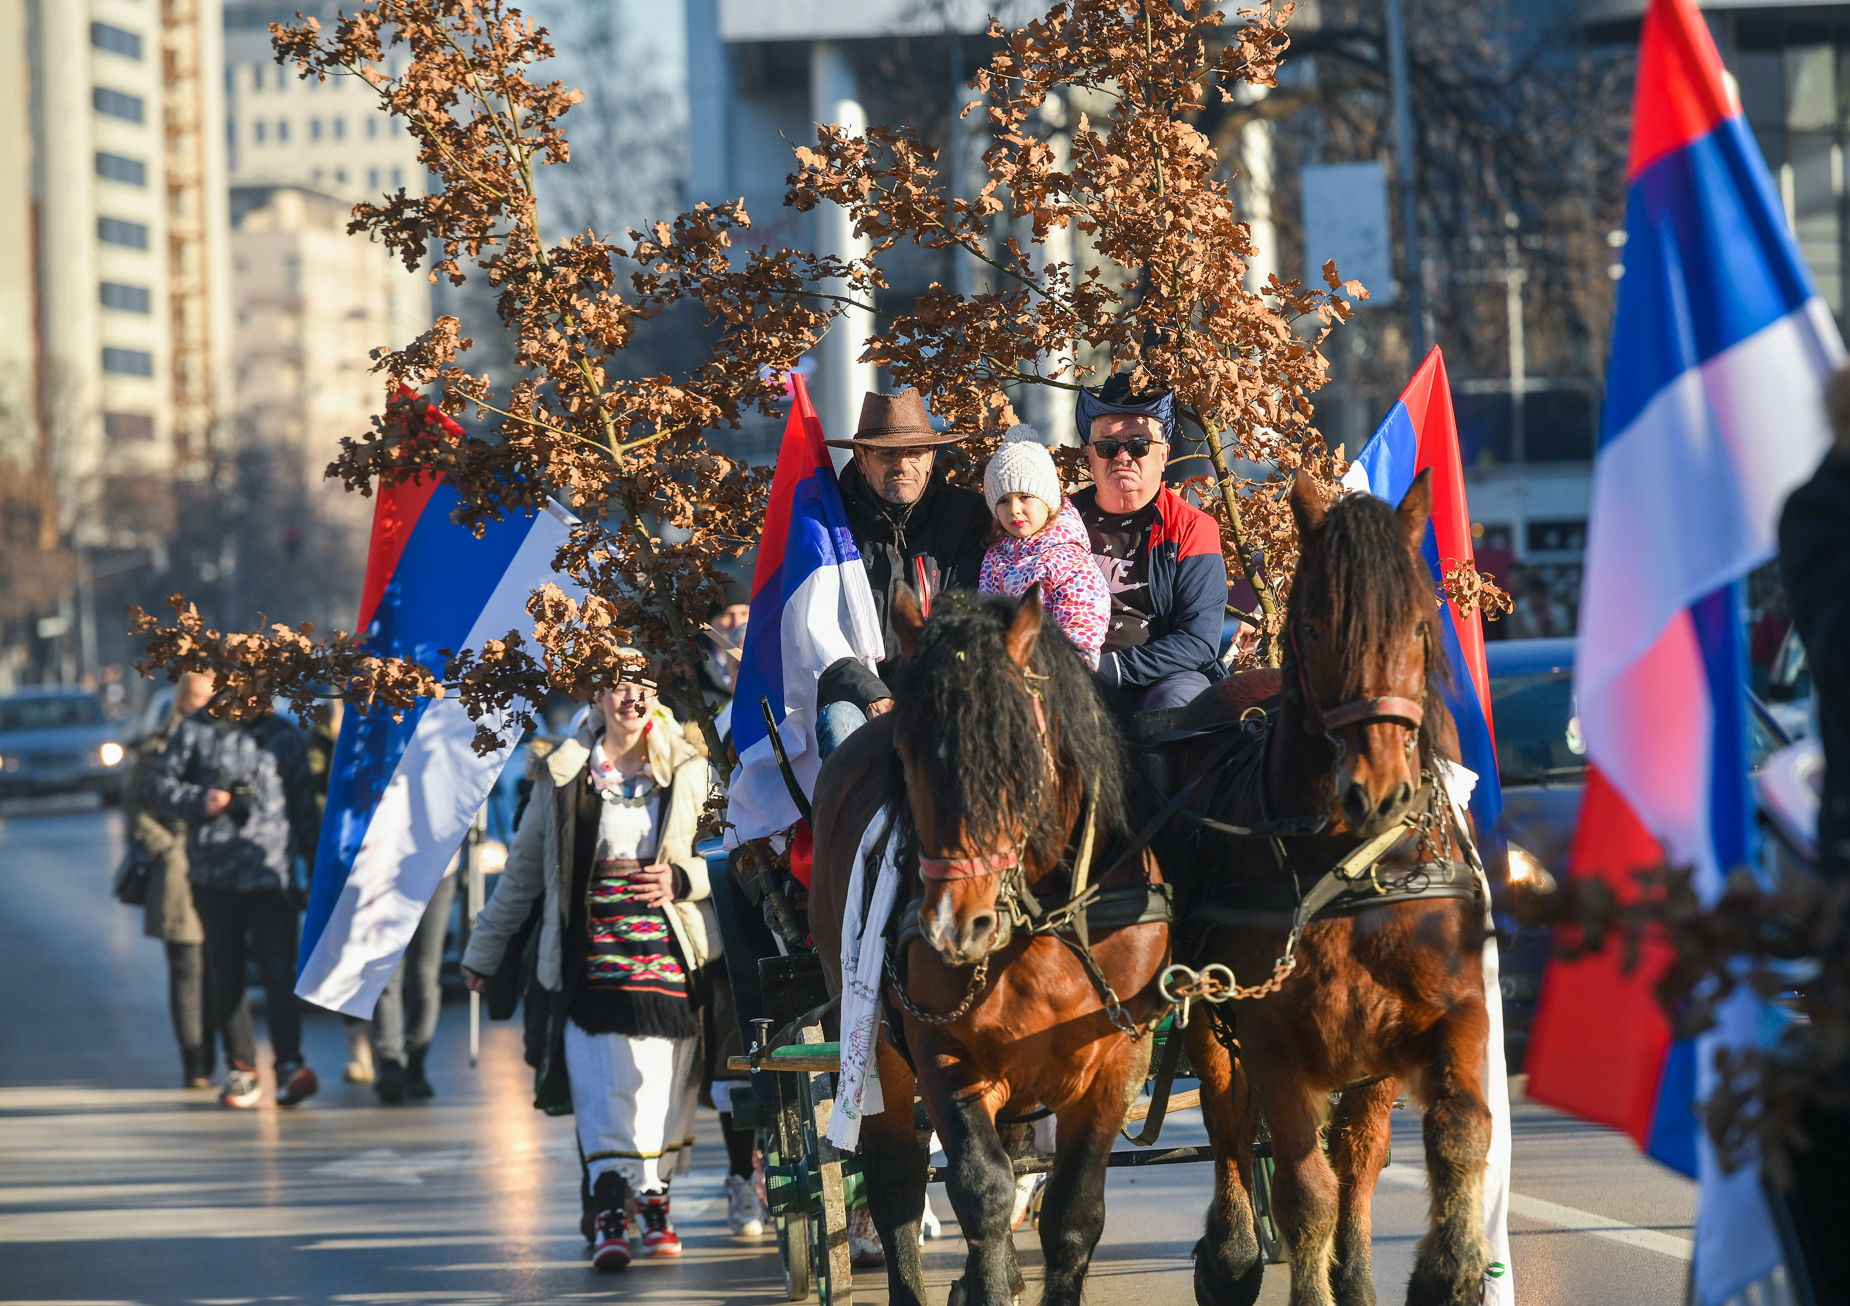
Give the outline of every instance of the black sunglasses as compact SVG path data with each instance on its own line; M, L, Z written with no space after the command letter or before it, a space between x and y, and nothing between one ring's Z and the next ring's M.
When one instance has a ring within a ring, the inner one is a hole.
M1108 439L1091 441L1091 447L1101 459L1109 462L1115 458L1121 449L1128 453L1133 460L1140 460L1149 452L1153 444L1162 443L1148 439L1135 439L1124 441Z

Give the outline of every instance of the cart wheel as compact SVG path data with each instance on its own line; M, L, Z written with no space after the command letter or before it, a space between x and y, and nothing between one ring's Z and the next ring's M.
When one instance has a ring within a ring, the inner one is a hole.
M1279 1264L1287 1260L1282 1234L1277 1223L1272 1193L1275 1165L1271 1150L1269 1130L1262 1119L1259 1128L1259 1136L1252 1168L1251 1194L1256 1233L1265 1263Z
M810 1221L808 1214L794 1211L775 1217L777 1244L784 1271L787 1300L793 1302L807 1301L813 1286ZM790 1164L804 1156L802 1118L795 1086L789 1075L772 1075L778 1102L773 1129L765 1131L766 1166Z
M831 1076L824 1071L800 1076L800 1099L804 1107L805 1143L820 1186L820 1211L812 1210L809 1232L819 1299L823 1306L845 1306L852 1301L852 1275L847 1206L840 1152L825 1136L834 1103ZM805 1042L822 1042L822 1027L813 1025L801 1031Z

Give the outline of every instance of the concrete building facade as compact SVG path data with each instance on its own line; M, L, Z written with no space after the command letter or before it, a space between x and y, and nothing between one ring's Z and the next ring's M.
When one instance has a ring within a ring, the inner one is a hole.
M109 477L185 472L209 454L227 411L230 300L221 86L221 14L216 0L172 0L160 7L129 0L0 0L0 57L13 62L0 84L0 227L7 235L0 270L0 406L12 455L48 476L61 534L77 531L86 545L107 544L107 527L92 509Z

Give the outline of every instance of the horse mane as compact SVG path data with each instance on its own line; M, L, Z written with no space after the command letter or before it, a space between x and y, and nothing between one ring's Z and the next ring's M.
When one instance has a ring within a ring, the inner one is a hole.
M1048 862L1058 861L1066 842L1046 767L1040 763L1043 746L1033 703L1004 645L1004 634L1021 601L1000 596L951 593L935 596L932 616L922 629L894 707L896 732L916 741L914 779L929 786L935 809L962 817L967 835L978 847L994 847L1021 821L1025 852ZM1107 710L1084 660L1048 615L1030 658L1030 670L1047 679L1039 685L1060 775L1081 777L1095 795L1102 835L1123 834L1128 828L1125 779L1129 758L1123 736ZM916 848L903 768L896 751L890 768L889 797L904 845Z
M1449 717L1441 687L1452 675L1437 623L1437 598L1427 566L1408 548L1402 523L1393 506L1369 494L1345 494L1329 508L1311 540L1305 541L1287 604L1289 627L1295 629L1301 620L1315 620L1336 664L1344 669L1343 684L1316 686L1326 707L1365 696L1364 676L1372 656L1381 652L1411 624L1417 625L1427 648L1427 722L1419 733L1422 764L1430 768Z

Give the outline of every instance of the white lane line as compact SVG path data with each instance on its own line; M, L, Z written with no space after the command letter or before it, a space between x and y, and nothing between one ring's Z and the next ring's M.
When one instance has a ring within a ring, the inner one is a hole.
M1542 1199L1512 1192L1509 1199L1511 1212L1566 1231L1585 1234L1686 1262L1693 1260L1693 1244L1691 1240ZM1381 1171L1381 1179L1401 1186L1425 1190L1425 1173L1419 1169L1390 1167Z

